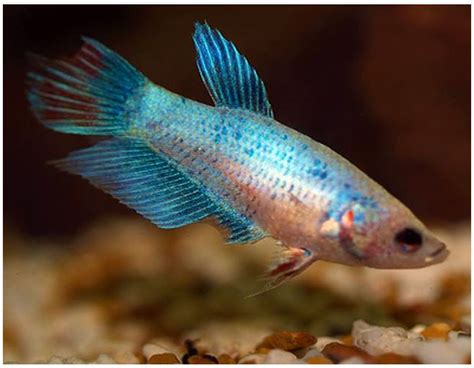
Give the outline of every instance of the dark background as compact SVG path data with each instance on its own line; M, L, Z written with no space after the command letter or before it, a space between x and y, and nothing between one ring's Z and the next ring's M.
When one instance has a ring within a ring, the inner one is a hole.
M424 220L441 223L467 220L470 215L470 6L4 6L4 217L6 225L33 235L62 235L76 233L92 220L112 214L139 216L78 177L68 175L44 164L49 160L62 157L72 150L93 144L97 138L66 135L47 130L33 118L25 98L26 51L30 51L52 57L69 56L80 47L80 34L96 38L125 57L153 81L173 91L199 101L211 103L194 64L195 56L191 37L194 22L206 20L230 39L255 67L264 81L277 119L327 145L349 159L403 201Z

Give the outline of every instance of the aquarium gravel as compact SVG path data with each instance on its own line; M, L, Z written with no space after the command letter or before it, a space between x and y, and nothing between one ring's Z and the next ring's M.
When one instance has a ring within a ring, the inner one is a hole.
M300 363L322 364L333 363L465 363L470 361L470 229L469 224L435 229L437 235L450 245L451 255L445 263L421 270L373 270L317 262L305 273L286 285L257 297L245 298L259 287L258 277L276 248L271 239L264 240L256 247L222 247L219 233L207 225L194 225L178 231L162 231L143 220L116 219L100 222L80 231L70 239L46 239L28 238L8 228L5 233L4 278L4 361L20 363Z

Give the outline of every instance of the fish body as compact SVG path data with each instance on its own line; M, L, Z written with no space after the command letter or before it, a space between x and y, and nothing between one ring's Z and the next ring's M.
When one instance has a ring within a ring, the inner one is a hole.
M197 62L201 76L216 105L210 106L180 96L152 83L123 59L96 41L85 38L85 45L70 62L57 62L37 58L41 71L28 74L31 86L28 96L34 112L47 127L64 133L107 135L114 137L56 162L58 167L86 178L93 184L108 192L162 228L174 228L202 220L211 220L225 232L226 243L250 243L270 235L284 246L281 259L270 271L270 288L297 274L318 259L347 264L384 268L413 268L441 262L449 254L445 246L400 202L348 161L327 147L275 120L263 83L245 58L220 33L206 25L197 24L194 39L198 55Z

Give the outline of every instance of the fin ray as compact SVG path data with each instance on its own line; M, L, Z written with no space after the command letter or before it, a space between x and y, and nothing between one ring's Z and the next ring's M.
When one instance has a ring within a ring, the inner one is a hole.
M264 275L263 280L267 282L262 289L248 296L248 298L262 294L275 288L297 275L306 269L314 262L317 260L317 256L311 251L305 248L289 247L285 247L286 249L281 253L277 257L268 271L266 275Z
M266 116L273 117L273 112L266 93L265 86L255 70L244 56L240 54L234 44L224 38L220 32L205 24L196 23L196 29L193 36L194 43L197 51L197 64L201 77L207 88L213 100L217 106L223 106L231 108L239 108L249 110Z
M36 70L27 74L30 88L27 95L33 111L39 120L45 125L51 129L66 133L93 135L118 135L126 132L130 124L128 117L134 105L126 102L136 97L140 90L148 81L143 75L121 57L98 42L89 38L83 37L84 44L74 56L66 61L57 61L34 55L29 56Z
M148 219L159 227L164 228L176 228L211 217L217 218L219 225L227 230L227 243L244 243L257 240L267 235L247 218L228 207L220 200L207 191L206 187L191 178L172 161L164 155L154 151L145 143L139 139L129 138L115 138L110 140L103 141L92 147L73 152L64 159L53 162L58 168L69 172L80 175L88 180L95 186L107 192Z

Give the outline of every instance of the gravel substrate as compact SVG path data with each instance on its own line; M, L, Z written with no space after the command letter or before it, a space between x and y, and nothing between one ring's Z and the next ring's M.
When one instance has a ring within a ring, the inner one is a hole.
M452 254L444 264L418 270L376 270L349 267L318 262L299 277L275 290L257 297L243 298L262 286L256 280L277 248L269 239L247 247L223 247L218 232L205 225L191 226L181 231L159 231L144 221L116 219L96 224L70 241L27 239L14 232L5 231L4 282L4 361L23 363L280 363L466 363L470 361L470 229L468 225L442 228L436 232L450 247Z

